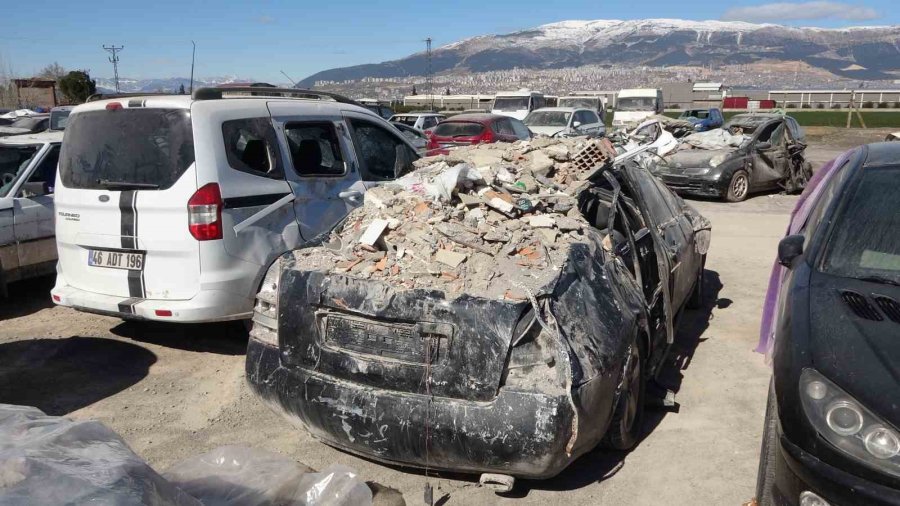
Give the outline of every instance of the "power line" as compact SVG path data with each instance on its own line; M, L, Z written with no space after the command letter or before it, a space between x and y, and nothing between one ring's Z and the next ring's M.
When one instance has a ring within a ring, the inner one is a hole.
M119 83L118 66L119 58L117 53L125 48L121 46L109 45L111 46L102 45L103 49L110 53L109 61L113 64L114 70L115 88L117 93L121 92L120 91Z

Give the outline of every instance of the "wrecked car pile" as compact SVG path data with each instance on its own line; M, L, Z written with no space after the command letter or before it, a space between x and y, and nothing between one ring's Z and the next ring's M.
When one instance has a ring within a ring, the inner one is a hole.
M364 207L353 212L330 239L325 249L301 249L293 252L306 268L353 275L368 279L385 280L408 289L431 288L492 298L524 300L530 292L536 292L556 274L567 257L570 243L583 240L588 225L578 208L578 193L586 187L595 167L602 166L616 156L613 146L606 140L541 139L511 147L498 144L454 150L450 155L428 158L416 163L422 170L367 192Z

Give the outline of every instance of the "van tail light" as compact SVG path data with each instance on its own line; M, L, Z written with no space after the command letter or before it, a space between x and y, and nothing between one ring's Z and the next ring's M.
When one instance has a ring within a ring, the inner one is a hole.
M189 229L192 236L199 241L204 241L222 239L223 235L222 220L222 212L223 202L218 183L209 183L197 190L188 201Z

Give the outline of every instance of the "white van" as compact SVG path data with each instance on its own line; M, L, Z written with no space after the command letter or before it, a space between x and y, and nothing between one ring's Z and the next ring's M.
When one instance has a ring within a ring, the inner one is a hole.
M661 89L623 89L617 95L615 110L612 125L615 129L630 126L635 126L647 118L655 114L662 114L664 110L664 105Z
M68 119L56 187L56 230L59 259L56 285L50 294L57 304L126 318L189 322L249 319L263 274L277 256L327 232L353 208L361 204L366 188L409 170L417 156L414 149L394 127L370 111L342 97L303 90L264 88L203 88L189 95L123 97L89 102L76 108ZM289 98L294 93L306 98Z
M521 121L533 110L542 108L546 106L546 102L543 93L523 89L518 91L504 92L497 93L494 99L492 106L491 113L515 118Z

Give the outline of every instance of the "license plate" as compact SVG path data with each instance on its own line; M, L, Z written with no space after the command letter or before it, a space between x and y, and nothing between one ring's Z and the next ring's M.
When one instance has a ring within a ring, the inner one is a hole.
M88 250L88 265L98 267L140 271L143 267L144 259L144 253L137 253L120 251L100 250Z
M415 363L437 362L446 355L454 330L451 325L438 323L421 323L415 324L373 321L361 318L340 316L332 314L326 317L324 327L326 343L336 347L366 354L392 358ZM431 359L426 356L430 351Z

